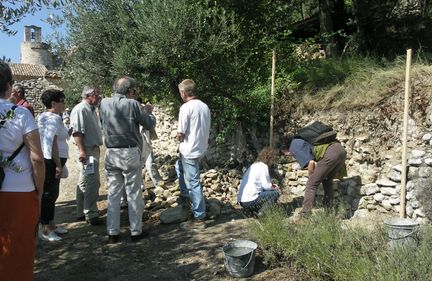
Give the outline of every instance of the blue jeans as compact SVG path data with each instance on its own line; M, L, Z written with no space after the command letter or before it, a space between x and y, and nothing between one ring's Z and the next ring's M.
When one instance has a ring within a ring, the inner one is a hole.
M257 214L262 210L268 207L268 206L276 203L279 197L279 193L275 190L265 190L261 192L260 192L258 196L255 200L248 202L240 202L240 205L245 209L249 211L253 214Z
M189 198L192 204L192 211L195 218L200 219L205 219L205 201L200 182L200 171L199 158L190 159L183 157L180 153L180 159L176 163L176 172L179 180L180 190L180 204L184 203L185 199Z

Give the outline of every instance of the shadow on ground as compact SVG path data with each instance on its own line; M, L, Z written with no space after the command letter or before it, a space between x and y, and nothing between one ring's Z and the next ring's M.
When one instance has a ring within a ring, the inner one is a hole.
M223 266L224 258L222 247L232 239L247 239L247 224L252 219L245 219L238 210L231 214L222 216L208 224L207 228L203 230L182 230L178 224L161 225L150 225L150 233L149 237L138 242L130 242L127 215L127 210L122 210L121 223L122 227L120 244L108 245L105 226L91 226L83 222L75 222L75 206L74 201L57 202L56 213L56 221L70 232L63 236L63 241L55 242L38 241L35 271L35 277L36 281L75 280L203 280L232 280ZM258 256L255 275L266 270ZM101 218L106 219L105 215Z

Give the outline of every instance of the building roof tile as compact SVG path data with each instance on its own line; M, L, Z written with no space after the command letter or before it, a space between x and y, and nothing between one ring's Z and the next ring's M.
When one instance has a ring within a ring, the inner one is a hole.
M19 76L19 77L38 78L42 78L44 77L46 72L47 72L47 68L43 65L39 64L28 64L14 63L10 63L11 70L14 77Z

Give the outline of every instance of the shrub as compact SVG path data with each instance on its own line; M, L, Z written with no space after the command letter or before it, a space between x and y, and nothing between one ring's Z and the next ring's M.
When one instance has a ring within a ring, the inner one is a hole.
M432 227L423 227L420 233L420 244L415 250L411 248L399 248L392 250L387 247L387 236L384 227L378 227L370 231L360 228L348 227L336 213L329 213L321 212L311 217L305 225L296 225L288 223L284 211L280 209L276 209L251 226L251 233L263 250L265 262L276 265L281 263L293 267L305 269L310 275L313 280L344 280L348 281L380 280L384 281L391 280L431 280L432 272L430 265L432 261L431 251Z

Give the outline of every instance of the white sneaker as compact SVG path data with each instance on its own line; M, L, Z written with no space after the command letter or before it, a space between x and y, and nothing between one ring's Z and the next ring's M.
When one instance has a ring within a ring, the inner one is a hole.
M68 230L62 227L58 226L56 226L56 227L53 231L57 234L64 234L68 233Z
M41 240L53 242L62 240L62 238L57 235L54 231L52 231L47 234L44 234L41 230L39 233L39 237Z

